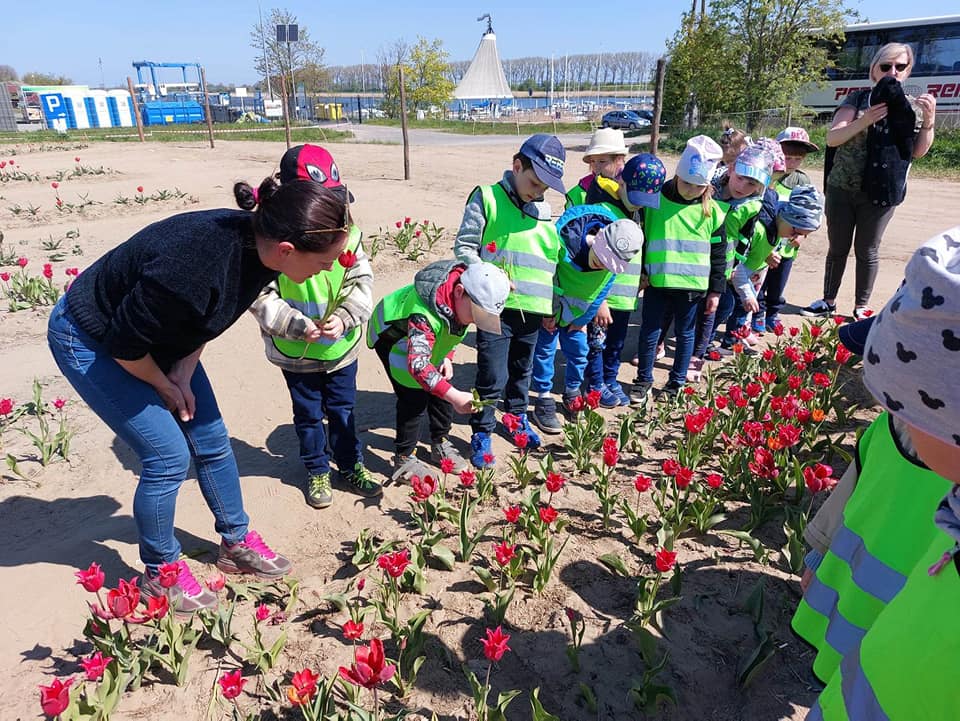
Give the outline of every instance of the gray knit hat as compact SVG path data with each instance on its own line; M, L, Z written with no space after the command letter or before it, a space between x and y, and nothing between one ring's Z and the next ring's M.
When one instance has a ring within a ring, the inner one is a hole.
M960 444L960 387L955 372L960 365L960 225L929 239L916 251L907 265L905 281L877 317L867 338L863 380L867 387L883 406L909 424L946 442Z
M813 185L800 185L793 188L788 199L779 203L778 214L788 223L796 229L813 231L818 229L822 223L823 205L823 198Z

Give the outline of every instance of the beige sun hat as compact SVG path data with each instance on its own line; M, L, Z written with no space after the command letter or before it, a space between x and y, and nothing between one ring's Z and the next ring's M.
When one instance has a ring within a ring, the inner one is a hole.
M611 128L601 128L594 131L589 144L583 157L584 162L589 162L589 158L593 156L610 154L611 155L627 155L628 151L625 145L624 135L622 130Z

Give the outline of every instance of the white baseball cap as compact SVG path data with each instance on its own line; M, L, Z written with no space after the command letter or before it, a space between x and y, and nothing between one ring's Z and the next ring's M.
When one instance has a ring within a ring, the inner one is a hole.
M621 219L607 225L598 232L594 239L592 246L597 258L606 269L613 273L622 273L630 262L642 248L644 236L642 231L637 223L629 219Z
M489 262L479 261L468 265L460 277L460 281L471 303L475 325L480 329L495 334L501 334L500 315L511 290L510 280L502 269Z

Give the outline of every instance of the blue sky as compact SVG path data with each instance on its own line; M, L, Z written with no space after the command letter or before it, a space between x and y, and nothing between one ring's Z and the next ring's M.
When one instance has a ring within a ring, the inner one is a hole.
M99 86L102 80L97 58L102 58L103 76L108 86L125 86L126 75L134 75L132 60L203 63L209 82L245 84L255 80L249 34L259 17L256 0L161 0L155 3L108 2L104 0L7 0L4 4L0 64L12 65L20 74L37 71L68 75L77 83ZM442 39L453 60L470 60L485 27L475 19L487 11L492 15L501 58L632 50L660 52L675 31L688 0L605 4L601 12L591 12L592 2L521 3L514 0L480 0L476 3L428 0L327 3L316 0L262 1L259 5L266 14L273 7L290 10L326 49L326 64L345 65L374 60L377 49L401 37L414 42L418 34ZM853 0L849 3L872 21L956 13L955 0L913 0L910 4L891 0Z

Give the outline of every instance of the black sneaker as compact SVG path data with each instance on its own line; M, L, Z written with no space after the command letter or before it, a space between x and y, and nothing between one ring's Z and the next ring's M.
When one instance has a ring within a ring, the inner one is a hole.
M823 299L819 299L800 310L800 315L806 317L827 317L836 314L836 306L829 304Z
M547 434L554 435L562 433L563 427L557 415L557 408L555 400L552 396L542 396L535 399L533 411L529 415L529 419L542 431Z
M338 476L338 487L364 497L376 497L382 495L382 487L362 464L358 462L353 469L345 472L341 470Z
M635 380L630 390L629 397L631 405L645 405L648 401L651 395L652 383L645 381Z

